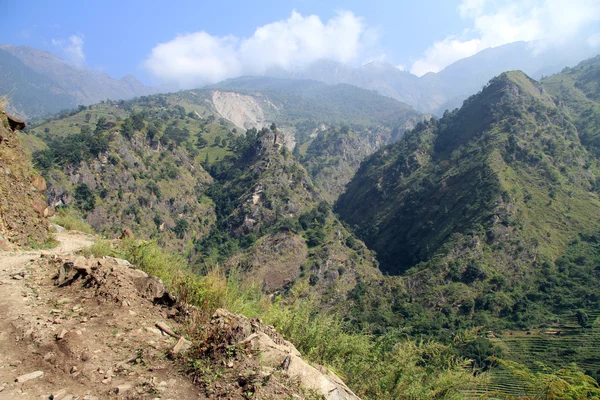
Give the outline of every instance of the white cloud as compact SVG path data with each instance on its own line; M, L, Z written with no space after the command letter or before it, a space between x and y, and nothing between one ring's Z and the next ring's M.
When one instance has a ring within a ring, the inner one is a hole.
M83 36L84 35L78 34L69 37L67 41L60 39L61 40L53 39L51 40L52 44L60 49L62 53L66 60L78 66L81 66L85 64L85 54L83 50L84 43Z
M428 72L437 72L459 59L473 55L484 49L518 41L528 41L535 42L536 50L540 51L551 46L562 45L571 41L585 29L600 21L600 0L520 0L462 0L458 8L461 17L471 23L471 27L458 36L454 35L436 42L424 52L423 56L415 61L410 72L420 76ZM591 45L594 35L588 41Z
M372 30L367 28L362 19L347 11L340 12L330 20L324 22L316 15L304 16L294 11L288 19L271 23L258 27L251 37L241 39L233 36L217 37L203 31L180 35L168 42L157 45L142 65L154 76L165 83L177 84L182 88L189 88L244 74L261 74L270 68L292 69L304 66L320 59L328 59L346 63L353 62L372 45L377 35Z
M396 68L400 70L400 71L404 71L406 70L406 66L401 64L397 65L396 64Z

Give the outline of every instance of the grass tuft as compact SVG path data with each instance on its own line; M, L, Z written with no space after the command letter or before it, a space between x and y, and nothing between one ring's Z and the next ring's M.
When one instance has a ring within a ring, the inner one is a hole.
M72 230L79 231L85 233L92 234L96 234L92 227L77 214L77 212L70 208L65 208L58 211L56 215L52 218L52 222L63 227L68 230Z

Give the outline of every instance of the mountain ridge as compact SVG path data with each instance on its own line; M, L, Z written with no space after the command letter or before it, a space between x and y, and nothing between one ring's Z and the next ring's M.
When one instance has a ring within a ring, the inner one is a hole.
M105 73L95 71L85 66L79 66L69 63L56 55L52 53L25 46L17 46L2 44L0 50L12 55L24 64L18 67L22 70L24 65L26 69L48 80L52 91L63 93L68 99L68 103L53 104L49 101L46 109L41 110L30 106L29 102L19 102L19 108L14 110L26 117L39 117L53 114L78 105L88 105L108 99L117 100L156 93L156 89L145 86L131 75L127 75L119 79L114 79ZM18 92L28 90L20 88L21 82L17 80L10 80Z

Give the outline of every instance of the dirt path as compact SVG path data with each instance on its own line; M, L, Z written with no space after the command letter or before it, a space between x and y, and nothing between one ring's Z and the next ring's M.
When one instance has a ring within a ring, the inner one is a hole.
M46 250L23 250L0 252L0 280L6 278L6 273L10 274L16 268L22 267L33 258L39 258L42 254L49 255L63 255L72 254L84 248L92 245L94 240L93 236L78 232L73 231L71 232L56 233L55 238L59 241L59 245L55 248Z
M56 234L60 246L50 250L0 252L0 400L17 398L22 399L94 400L105 399L199 399L198 390L176 364L165 356L177 341L154 327L155 322L167 323L175 332L181 327L168 316L174 311L141 297L136 289L135 278L146 275L127 264L114 259L101 259L85 260L105 277L104 282L91 285L82 278L62 287L55 286L53 278L60 267L68 260L76 260L75 252L92 244L93 236L75 232ZM38 375L25 382L18 382L17 378L33 373Z

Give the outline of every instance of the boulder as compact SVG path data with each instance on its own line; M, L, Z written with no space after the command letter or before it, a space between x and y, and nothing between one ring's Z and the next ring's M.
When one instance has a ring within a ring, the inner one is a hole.
M14 131L23 130L26 126L26 122L23 120L15 116L6 113L10 128Z

